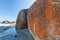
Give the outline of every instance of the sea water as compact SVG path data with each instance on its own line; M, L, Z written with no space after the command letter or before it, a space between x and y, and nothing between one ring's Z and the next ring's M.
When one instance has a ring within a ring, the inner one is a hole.
M0 40L18 40L17 37L16 31L15 30L15 26L0 26Z

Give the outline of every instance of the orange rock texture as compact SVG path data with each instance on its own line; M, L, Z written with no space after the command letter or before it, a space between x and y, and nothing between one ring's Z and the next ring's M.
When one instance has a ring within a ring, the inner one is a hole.
M25 9L20 11L17 18L16 25L16 26L20 28L25 28L28 24L28 28L30 32L34 38L36 40L60 40L60 0L36 0L29 9Z
M27 16L28 27L35 36L35 37L40 38L35 40L60 40L60 0L36 0L36 2L29 8Z

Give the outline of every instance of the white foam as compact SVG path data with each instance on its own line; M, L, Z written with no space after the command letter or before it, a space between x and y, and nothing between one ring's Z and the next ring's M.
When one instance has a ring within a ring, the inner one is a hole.
M14 26L16 24L1 24L0 22L0 26Z

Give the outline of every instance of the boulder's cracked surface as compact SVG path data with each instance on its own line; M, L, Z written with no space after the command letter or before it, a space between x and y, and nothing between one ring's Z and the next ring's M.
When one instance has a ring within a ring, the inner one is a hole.
M20 26L21 25L22 28L24 26L27 24L28 25L28 28L30 32L33 36L35 40L60 40L60 1L59 0L36 0L36 2L28 9L28 11L25 12L27 13L27 20L26 20L26 24L25 24L25 19L26 17L24 16L24 17L20 17L20 16L23 16L19 14L19 17L17 18L17 26ZM25 14L20 12L22 14L24 15ZM22 21L22 19L24 19L24 21ZM21 20L21 21L20 21Z

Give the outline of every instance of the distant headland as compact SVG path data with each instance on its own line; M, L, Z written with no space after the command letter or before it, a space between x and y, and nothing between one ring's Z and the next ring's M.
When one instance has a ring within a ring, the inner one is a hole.
M14 21L10 22L12 21L5 20L5 21L0 22L0 26L15 26L16 22Z

